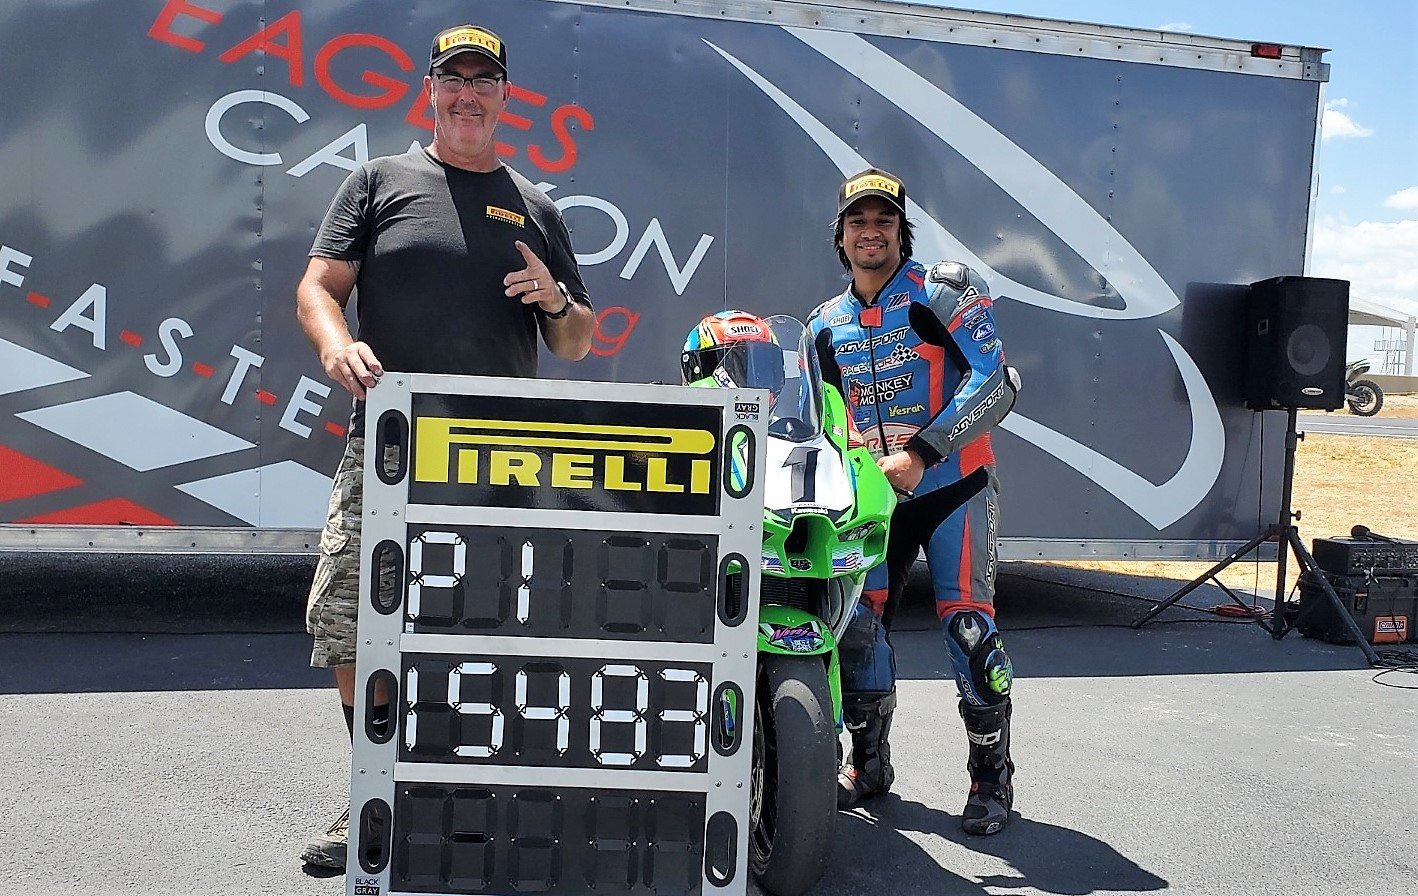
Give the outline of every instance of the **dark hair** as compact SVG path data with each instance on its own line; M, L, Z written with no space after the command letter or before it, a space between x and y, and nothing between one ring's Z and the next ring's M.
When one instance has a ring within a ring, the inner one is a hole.
M844 231L843 221L846 213L838 216L834 224L833 237L833 242L839 262L849 273L852 267L843 247ZM913 240L913 224L903 215L899 216L900 224L900 236L902 261L912 256Z

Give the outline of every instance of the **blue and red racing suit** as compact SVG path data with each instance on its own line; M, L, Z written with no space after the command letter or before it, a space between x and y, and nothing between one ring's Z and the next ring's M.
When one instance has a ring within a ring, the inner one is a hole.
M1012 407L1018 388L1017 376L1006 366L986 282L966 265L947 262L928 267L907 259L874 300L863 301L850 289L817 307L808 320L828 380L841 386L856 428L876 456L910 448L927 466L916 492L902 498L894 515L886 560L868 573L862 602L842 641L843 691L851 696L887 695L895 686L894 660L886 633L912 565L924 547L936 600L962 699L977 707L1002 702L1008 694L1008 667L986 671L983 655L971 646L999 642L992 622L998 512L995 462L989 432ZM952 632L952 621L963 612L965 633Z

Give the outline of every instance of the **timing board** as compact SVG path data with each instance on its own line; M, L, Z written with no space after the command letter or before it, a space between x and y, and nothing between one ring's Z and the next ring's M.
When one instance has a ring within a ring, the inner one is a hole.
M764 391L388 373L368 397L348 878L349 896L629 893L685 896L745 894L762 510L766 395ZM392 725L377 725L370 714L378 691L389 694Z

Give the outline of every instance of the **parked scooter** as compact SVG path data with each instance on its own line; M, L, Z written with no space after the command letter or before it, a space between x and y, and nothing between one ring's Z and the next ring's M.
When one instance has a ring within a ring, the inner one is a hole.
M764 889L775 896L800 896L822 876L832 847L837 805L838 738L842 716L838 642L860 597L868 570L884 558L895 494L867 449L855 438L842 394L822 381L815 348L802 323L786 315L762 319L740 312L728 312L706 319L689 337L681 360L685 381L695 385L768 389L769 393L758 649L750 807L750 868Z
M1367 358L1349 362L1345 369L1346 378L1345 399L1351 413L1367 417L1376 415L1383 407L1384 397L1381 389L1372 379L1362 378L1370 371L1371 363Z

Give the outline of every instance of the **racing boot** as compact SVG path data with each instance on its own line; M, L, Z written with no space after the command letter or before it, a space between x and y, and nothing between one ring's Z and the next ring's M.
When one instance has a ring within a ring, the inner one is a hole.
M888 738L896 702L895 690L884 695L866 700L854 700L844 706L844 725L851 736L851 762L843 765L839 773L837 799L839 809L850 808L869 798L889 792L894 780L894 770L891 764Z
M962 816L962 828L967 834L990 835L1000 831L1010 822L1013 799L1012 779L1014 766L1009 754L1012 701L1006 697L1003 703L991 706L976 707L962 700L959 707L969 741L968 769L972 784Z

